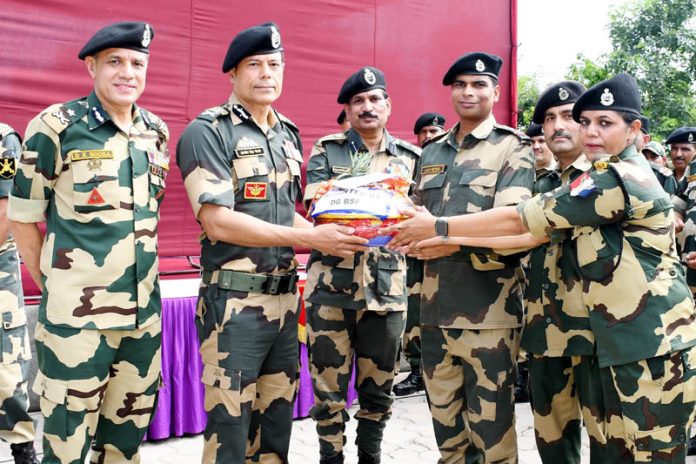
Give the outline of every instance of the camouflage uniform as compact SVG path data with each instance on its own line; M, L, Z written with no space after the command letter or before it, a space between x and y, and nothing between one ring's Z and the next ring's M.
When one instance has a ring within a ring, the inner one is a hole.
M444 463L478 462L516 462L517 452L514 418L513 387L522 318L522 273L518 256L501 256L487 249L463 247L460 251L448 257L427 261L425 265L421 304L422 365L431 407L436 439ZM435 216L450 216L477 212L500 206L516 204L531 195L535 174L530 139L513 129L496 124L492 114L458 144L456 138L459 124L432 141L424 151L414 193L415 202L424 206Z
M0 247L0 301L0 314L3 324L0 328L2 356L0 368L0 399L2 403L0 407L0 438L9 443L19 443L34 442L35 431L33 422L27 411L29 401L27 387L31 356L30 343L26 322L17 247L10 233ZM15 131L8 125L0 124L0 198L7 198L12 187L12 182L16 169L16 161L21 151L21 142Z
M405 357L412 370L421 368L421 351L420 324L420 307L421 291L423 276L423 261L411 258L407 258L406 286L407 288L407 314L404 335L402 339L402 351Z
M39 308L36 342L39 371L33 390L39 395L44 418L44 462L83 462L93 436L92 462L139 462L138 451L153 412L160 380L160 296L158 282L157 227L168 167L168 132L165 124L151 113L134 105L132 128L125 134L113 122L93 92L89 97L49 107L29 123L25 144L10 200L10 219L28 224L47 220L40 265L44 290Z
M205 407L208 417L205 433L203 463L282 462L287 462L298 368L298 342L297 331L299 300L296 284L296 261L292 247L253 248L213 241L202 234L201 264L204 270L198 301L197 323L204 366L201 380L205 385ZM295 201L300 199L300 169L302 158L299 136L293 123L279 114L271 111L268 133L263 132L233 94L228 103L203 111L186 129L177 146L177 163L181 169L190 202L197 217L204 204L223 206L271 223L292 227L295 215Z
M680 214L684 221L684 227L679 235L681 239L681 257L684 262L688 253L696 251L696 175L690 173L696 172L696 160L692 160L678 185L677 193L672 198L672 202L674 207L674 211ZM693 294L696 295L696 270L685 266L687 282Z
M653 175L648 172L644 157L635 154L635 148L631 145L621 156L597 162L589 173L591 186L565 186L527 202L519 207L523 220L534 236L552 235L558 230L568 230L576 244L577 268L583 283L583 302L589 312L589 323L594 336L603 403L597 405L597 412L604 415L606 439L618 453L604 462L684 462L688 427L692 421L696 402L696 333L694 305L674 248L673 216L669 199Z
M379 454L384 429L390 416L393 399L391 394L399 345L403 332L407 302L405 281L406 273L405 257L384 247L374 247L349 259L327 256L313 250L308 263L308 274L306 288L308 345L315 400L311 415L317 423L321 455L330 456L342 452L345 441L344 433L345 423L349 418L345 406L354 355L356 368L356 387L359 396L360 408L356 415L358 422L356 443L363 452L373 455ZM311 200L321 182L351 171L351 153L367 150L355 129L318 139L308 161L305 201ZM371 172L384 172L389 165L413 175L421 151L418 147L394 138L385 129L380 148L372 157Z
M655 175L658 181L665 191L667 193L671 196L677 194L678 185L676 179L673 174L671 170L665 166L650 162L650 166L652 171Z

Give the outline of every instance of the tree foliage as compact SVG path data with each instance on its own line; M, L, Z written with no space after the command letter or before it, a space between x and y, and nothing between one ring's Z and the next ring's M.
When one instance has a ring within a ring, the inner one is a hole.
M621 72L626 72L635 76L642 91L644 114L651 119L651 131L654 136L666 136L674 129L683 125L696 125L696 94L694 86L696 79L696 0L637 0L613 10L610 14L609 29L613 50L605 56L594 62L581 55L568 71L568 76L589 85Z
M524 75L518 77L517 86L518 99L517 106L517 128L526 128L531 122L535 105L539 97L540 92L536 77L532 75Z

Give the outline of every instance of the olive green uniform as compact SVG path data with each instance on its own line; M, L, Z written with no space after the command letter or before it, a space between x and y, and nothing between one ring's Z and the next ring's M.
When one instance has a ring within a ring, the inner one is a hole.
M379 455L384 428L390 415L393 399L391 393L398 350L403 331L407 304L405 279L406 275L405 257L384 247L374 247L346 259L324 255L313 249L308 264L308 273L306 290L308 347L315 399L311 414L317 424L321 455L331 456L342 452L345 443L344 430L348 415L345 409L352 364L355 356L356 380L360 410L355 414L358 421L356 444L360 450L371 455ZM305 201L311 201L322 182L351 171L351 154L367 150L355 129L318 139L314 146L308 162ZM414 176L420 152L419 147L392 137L385 129L379 149L373 155L370 168L371 172L385 172L388 168Z
M39 372L33 389L40 397L41 410L44 417L43 463L83 462L92 441L92 462L139 462L139 448L152 415L160 380L160 295L158 283L157 227L168 167L167 126L152 113L133 105L133 124L127 134L116 126L93 92L89 97L49 107L30 122L9 203L9 219L26 223L46 222L46 232L41 252L40 268L44 292L39 307L36 343Z
M617 453L608 462L684 462L687 435L696 404L696 333L694 304L676 253L673 229L673 215L669 198L647 167L645 159L631 145L621 155L610 160L596 161L582 183L573 183L534 198L517 208L534 236L554 235L558 231L569 231L576 244L575 255L583 286L582 298L589 315L590 328L594 337L602 403L597 405L597 413L604 415L605 439Z
M299 304L295 255L292 247L248 247L212 240L203 233L201 241L202 284L199 293L196 322L201 343L200 350L204 366L201 380L205 386L205 407L208 418L202 463L287 462L298 373L298 341L297 328ZM301 148L298 132L293 123L276 112L270 111L268 132L263 131L233 94L226 104L203 111L186 129L177 145L177 162L181 170L189 199L196 217L205 204L225 207L270 223L292 227L295 216L295 201L301 198L300 184Z
M487 462L514 463L517 457L513 394L522 317L522 271L518 256L502 256L487 249L464 247L450 256L425 262L421 304L422 364L442 463ZM513 129L497 124L492 114L458 144L456 140L459 123L425 147L414 193L415 202L424 206L435 216L452 216L483 211L499 206L514 205L531 196L535 175L530 139Z
M19 443L34 442L35 430L33 422L27 411L29 405L27 387L31 356L29 336L27 328L17 247L10 233L0 246L0 317L2 321L0 328L1 339L0 380L0 438L9 443ZM7 198L11 190L16 169L16 163L21 151L21 142L19 136L10 126L0 123L0 198Z

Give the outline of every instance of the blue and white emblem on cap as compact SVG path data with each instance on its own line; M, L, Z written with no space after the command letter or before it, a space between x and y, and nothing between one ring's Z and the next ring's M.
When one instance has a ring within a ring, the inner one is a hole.
M475 64L475 67L476 71L481 72L485 71L486 68L484 62L480 59L478 59Z
M145 24L144 29L141 45L145 48L147 48L151 42L152 37L151 30L149 24Z
M281 42L281 38L279 33L277 29L273 26L270 27L271 31L271 44L273 48L279 48Z
M568 99L570 95L569 96L569 92L563 87L560 87L559 90L558 94L558 98L562 101L564 101Z
M605 106L610 106L615 102L614 97L610 90L611 89L606 88L605 87L604 92L601 96L600 101L601 104Z
M374 85L376 82L376 77L375 75L369 68L365 68L363 75L364 81L369 85Z

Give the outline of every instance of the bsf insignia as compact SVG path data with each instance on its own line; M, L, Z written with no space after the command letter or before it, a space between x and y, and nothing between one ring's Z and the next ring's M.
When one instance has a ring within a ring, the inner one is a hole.
M88 169L91 171L96 171L101 170L102 164L102 160L100 159L89 159L87 163Z
M422 176L429 175L437 175L443 173L446 169L446 165L442 164L438 165L433 165L423 166L421 169L421 174Z
M58 110L50 114L57 119L58 119L59 123L63 125L67 125L69 123L69 119L66 118L62 111Z
M245 136L242 136L239 140L235 146L234 153L239 157L252 156L256 156L264 154L264 149L256 143L256 142Z
M560 87L559 90L558 96L561 101L564 101L568 99L569 97L569 93L564 87Z
M374 73L368 68L365 68L363 75L363 77L365 81L368 85L374 85L376 82L376 77Z
M486 68L484 62L480 59L478 59L475 64L475 67L476 71L481 72L485 71Z
M610 90L606 88L605 87L604 92L601 96L600 101L602 105L607 106L611 106L614 102L614 97Z
M245 109L241 105L235 104L232 107L232 111L243 121L250 119L250 116Z
M144 29L143 35L141 43L144 48L147 48L151 42L152 37L151 30L149 24L145 24Z
M245 184L244 197L245 199L254 200L265 200L267 197L267 183L263 182L248 182Z
M688 142L693 142L694 140L694 138L693 133L689 133L688 140Z
M607 170L609 166L609 162L605 160L599 160L594 162L594 166L596 170Z
M16 170L16 158L2 158L0 161L0 177L7 179L11 179L15 176Z
M89 196L87 204L92 205L98 205L106 203L104 199L96 187L94 187L91 192Z
M277 29L273 26L270 27L271 31L271 43L273 48L279 48L281 41L280 35Z
M432 125L436 125L435 126L439 125L439 118L437 116L433 119L432 124Z
M95 107L92 107L92 109L94 116L100 123L104 123L105 121L104 117L103 116L99 110Z

